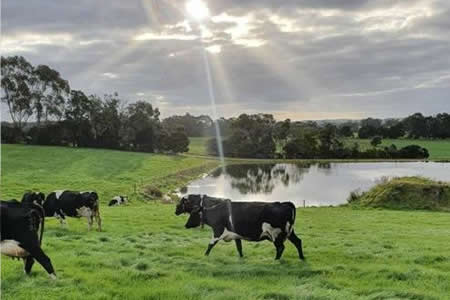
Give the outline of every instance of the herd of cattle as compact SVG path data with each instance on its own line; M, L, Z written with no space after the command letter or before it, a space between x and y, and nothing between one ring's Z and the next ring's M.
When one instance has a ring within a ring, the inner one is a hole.
M206 224L212 228L213 234L205 254L208 255L214 246L221 240L228 241L234 240L239 256L243 256L241 240L256 241L270 240L276 246L276 259L280 259L285 247L284 242L288 239L297 249L299 258L303 260L302 241L294 232L294 226L296 215L295 206L290 202L276 203L258 202L234 202L228 199L210 197L205 195L187 195L180 200L176 207L175 215L186 213L190 215L185 227L190 228L202 226ZM56 275L50 259L43 251L41 246L44 229L45 218L56 217L62 224L66 223L66 217L87 217L89 231L96 220L98 231L101 231L101 219L99 209L99 198L97 193L93 191L79 192L78 191L53 191L45 197L44 193L29 192L24 194L21 202L15 200L1 201L0 205L1 227L1 254L15 258L22 258L24 262L24 270L26 274L30 273L35 259L47 271L51 278L55 279ZM109 202L109 206L120 205L129 202L126 196L116 196Z

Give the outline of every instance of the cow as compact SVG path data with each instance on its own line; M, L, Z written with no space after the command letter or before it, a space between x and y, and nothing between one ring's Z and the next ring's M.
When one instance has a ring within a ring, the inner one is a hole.
M285 248L284 243L287 238L297 249L299 258L304 260L302 248L302 240L294 233L294 226L296 215L296 210L294 204L290 202L276 202L272 203L260 202L233 202L228 199L211 207L207 208L201 205L197 205L192 208L189 219L184 227L191 228L197 227L204 223L212 228L213 232L213 236L205 253L207 257L215 245L221 240L228 241L235 240L238 253L240 257L243 257L241 240L256 241L268 240L274 243L276 250L275 260L280 259Z
M86 217L88 221L88 229L91 230L95 218L98 226L98 231L101 231L101 220L99 210L98 194L93 191L85 191L81 192L64 190L65 191L54 191L49 194L46 199L43 206L47 217L55 217L59 220L61 224L66 224L65 216L78 218L82 217Z
M49 274L52 279L56 279L56 275L50 259L43 251L41 247L45 220L43 208L32 203L24 205L17 201L1 201L0 205L1 225L1 239L0 246L2 254L8 256L15 258L22 258L24 261L24 272L29 276L35 259L39 262Z
M118 206L123 205L128 203L128 197L126 196L114 196L110 202L109 202L108 206Z

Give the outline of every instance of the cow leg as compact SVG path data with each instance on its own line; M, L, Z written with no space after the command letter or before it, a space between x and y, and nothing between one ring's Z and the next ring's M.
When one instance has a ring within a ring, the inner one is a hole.
M279 237L275 240L274 244L276 248L276 255L275 260L279 260L280 259L285 248L284 243L284 239L283 239Z
M236 239L235 241L236 247L240 257L243 257L242 247L242 243L240 239Z
M208 245L208 247L205 253L205 256L209 256L210 253L212 249L219 241L219 239L213 238Z
M300 259L304 260L305 259L303 254L302 247L302 241L295 233L293 229L292 231L288 238L289 238L289 241L294 244L297 249L298 253Z
M92 227L94 221L94 217L93 216L89 216L87 217L88 223L88 229L89 231L93 228Z
M32 257L33 258L37 260L48 273L52 279L56 279L56 275L50 259L42 250L39 246L36 246L32 247L24 247L24 249L28 251Z
M97 210L94 216L96 220L98 228L97 231L100 231L98 232L102 231L101 226L101 219L99 211Z
M29 275L31 271L32 267L34 263L34 261L33 257L29 256L28 255L25 259L24 257L24 270L25 274Z
M67 221L66 223L65 217L64 215L59 213L55 213L55 217L60 221L60 225L63 226L67 226Z

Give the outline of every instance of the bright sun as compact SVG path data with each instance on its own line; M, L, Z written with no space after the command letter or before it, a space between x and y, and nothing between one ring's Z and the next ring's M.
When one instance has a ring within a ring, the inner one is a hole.
M189 15L193 18L199 21L209 16L209 10L205 3L201 0L191 0L186 3L186 10Z

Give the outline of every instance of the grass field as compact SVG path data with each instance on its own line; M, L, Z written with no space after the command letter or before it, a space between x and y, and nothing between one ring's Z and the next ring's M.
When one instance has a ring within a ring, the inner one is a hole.
M427 148L430 154L430 160L450 160L450 139L442 140L424 140L402 139L383 139L382 143L379 147L385 146L389 146L394 143L398 148L414 144ZM206 147L206 143L209 138L199 137L192 137L188 139L190 139L189 154L202 155L207 155ZM346 139L345 142L346 144L350 145L355 142L360 143L360 149L363 150L373 147L370 144L370 139Z
M190 137L189 140L190 140L189 149L189 154L202 155L208 155L207 150L206 142L211 138L207 137Z
M200 174L208 171L217 166L217 161L181 156L173 156L94 149L80 149L57 147L48 147L13 145L2 145L2 154L1 158L2 170L2 176L1 181L3 198L18 197L26 190L38 189L47 192L55 189L98 190L100 198L106 202L113 196L119 194L131 195L134 191L134 186L152 185L166 192L189 181Z
M35 263L31 277L24 276L21 263L2 256L1 267L2 299L260 299L449 299L450 291L450 247L450 219L448 213L438 212L355 209L348 207L298 209L296 230L303 240L306 262L299 261L294 247L287 242L282 261L274 261L275 249L269 242L255 243L243 242L245 259L239 259L233 243L219 243L208 258L203 256L211 234L209 229L184 230L185 216L174 216L174 204L134 201L127 207L105 207L108 197L116 193L129 193L131 184L142 179L167 189L188 180L188 176L178 177L178 173L194 175L215 162L192 158L97 150L2 145L2 198L20 197L24 189L32 188L47 191L62 188L95 188L102 198L103 232L87 232L86 220L68 219L69 228L61 228L54 219L47 220L43 248L51 258L58 276L56 281L50 280L41 266Z
M436 160L450 160L450 139L442 140L425 140L403 139L383 139L382 143L379 147L385 146L389 146L395 144L399 148L414 144L425 148L429 151L430 155L429 159ZM373 147L370 144L371 139L347 139L345 143L350 144L356 142L360 144L360 149L363 150Z

